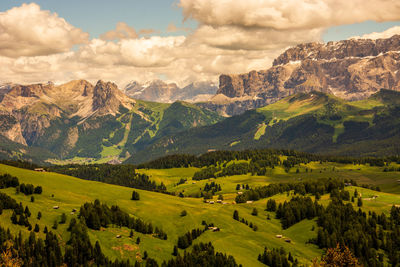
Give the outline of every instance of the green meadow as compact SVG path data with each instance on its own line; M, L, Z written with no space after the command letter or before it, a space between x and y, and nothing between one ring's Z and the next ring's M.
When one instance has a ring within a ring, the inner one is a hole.
M217 251L233 255L238 263L248 266L264 266L256 260L258 255L265 248L283 247L307 266L313 258L319 258L323 251L311 244L307 244L308 240L316 235L315 221L304 220L283 231L279 220L274 218L274 214L265 211L267 198L247 204L232 204L237 193L236 184L249 184L250 188L271 183L325 177L353 179L360 183L379 185L383 192L379 192L357 187L363 198L363 208L367 211L388 212L393 204L400 204L400 186L397 182L399 174L395 172L384 173L380 167L312 162L306 165L302 164L299 168L299 173L295 167L287 174L280 166L270 170L266 176L239 175L212 179L222 187L221 193L228 204L212 204L204 203L201 198L187 197L183 198L160 193L138 190L140 197L139 201L130 200L133 189L125 187L83 180L68 176L49 172L37 172L4 165L0 165L0 174L7 173L18 177L21 183L28 183L43 186L43 194L34 196L36 201L30 203L30 196L16 193L14 188L0 189L29 208L32 214L29 220L33 226L37 223L40 227L40 236L44 237L43 230L46 225L50 229L55 220L59 221L62 213L67 214L67 224L59 224L57 229L52 231L56 232L63 245L70 238L66 229L71 218L77 217L81 204L97 199L109 205L117 205L130 214L163 229L168 235L168 240L160 240L150 235L146 235L135 232L133 238L128 237L130 230L113 226L99 231L89 230L89 235L93 243L99 240L105 254L111 258L136 259L140 260L145 250L149 256L161 262L172 258L172 252L179 236L194 228L202 228L201 222L213 223L222 230L218 232L207 231L193 242L212 242ZM164 182L169 192L183 192L185 196L198 194L208 180L194 182L190 179L198 169L192 167L158 170L152 169L139 171L148 175L157 183ZM1 226L8 228L14 233L22 232L26 237L29 233L26 228L11 224L10 211L4 211L0 218ZM234 209L239 211L239 216L258 226L258 230L254 231L249 226L234 220L232 217ZM273 196L279 203L291 198L287 194ZM324 195L320 203L327 204L330 196ZM293 242L288 243L275 235L282 235ZM257 216L250 215L254 207L259 211ZM180 214L183 210L187 210L187 216L181 218ZM187 180L185 184L176 185L182 178ZM36 217L39 210L43 217L38 221ZM351 186L345 189L353 193L355 188ZM74 214L70 214L73 209L79 210ZM138 236L142 242L136 244ZM115 238L119 234L123 238ZM59 209L52 208L59 205ZM268 214L271 219L267 220Z

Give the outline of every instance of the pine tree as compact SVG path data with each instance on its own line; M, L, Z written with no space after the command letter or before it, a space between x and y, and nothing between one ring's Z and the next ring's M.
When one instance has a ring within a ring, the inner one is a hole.
M358 207L362 207L363 203L361 197L359 197L358 200L357 205Z
M176 245L175 245L173 249L173 253L172 254L173 256L177 256L178 254L178 249Z
M136 244L140 244L140 238L139 236L136 240Z
M11 220L13 224L17 224L18 222L17 216L14 210L11 216Z
M234 219L239 221L239 214L237 210L235 210L233 214L233 219Z
M134 234L132 229L131 228L129 237L132 238Z
M60 224L65 224L67 219L67 217L65 213L62 213L60 221Z
M58 222L56 219L53 224L52 228L56 230L58 227Z
M39 225L37 224L35 224L34 230L35 232L39 232L40 230Z
M138 192L134 190L132 193L131 201L132 200L140 200L140 196Z
M256 216L258 215L258 210L255 208L253 208L253 210L251 214L251 215Z
M39 211L37 215L37 219L40 220L42 216L41 212Z
M27 217L30 217L31 215L31 213L28 207L27 205L24 212Z

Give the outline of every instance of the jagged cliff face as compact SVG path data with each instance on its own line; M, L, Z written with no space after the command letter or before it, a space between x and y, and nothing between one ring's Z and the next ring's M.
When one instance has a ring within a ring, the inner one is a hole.
M127 96L114 84L110 82L99 81L94 85L86 81L80 80L57 86L53 84L15 85L0 86L0 158L6 153L9 157L22 158L29 149L43 149L47 157L58 158L62 160L78 158L87 162L98 159L104 161L123 160L153 141L162 138L166 135L185 130L192 127L211 124L222 119L219 115L185 102L177 102L173 104L149 103L142 101L137 101Z
M142 84L135 81L128 84L125 88L125 94L133 98L143 100L156 102L171 103L176 101L180 101L195 102L208 100L210 98L217 92L218 88L213 83L209 82L200 82L192 83L182 88L178 87L175 83L166 83L160 80L156 80L148 83Z
M79 80L56 86L52 83L44 84L22 85L11 85L0 89L1 94L0 103L0 134L15 142L26 145L35 145L56 122L68 124L71 119L79 123L85 121L89 118L95 118L99 116L111 115L114 116L119 113L119 109L123 107L130 109L134 106L135 101L126 96L119 90L115 84L100 81L94 86L88 82L83 80ZM56 139L65 134L67 140L72 140L68 143L76 143L76 130L67 130L64 134L62 130L55 130L53 134L50 138Z
M244 107L237 112L242 112L247 109L255 108L275 102L287 96L302 92L319 91L329 93L348 100L357 100L367 98L381 89L400 90L400 49L400 36L396 35L388 39L368 40L347 40L338 42L302 44L287 50L276 59L270 69L261 71L253 71L249 73L237 75L221 75L218 94L225 96L224 103L220 101L221 95L202 105L229 115L238 114L228 107L235 102L242 102Z

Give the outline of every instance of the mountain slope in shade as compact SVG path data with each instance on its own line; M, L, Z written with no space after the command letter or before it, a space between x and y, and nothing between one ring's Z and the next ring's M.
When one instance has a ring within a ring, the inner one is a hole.
M261 107L275 102L285 97L298 93L305 93L313 91L325 92L347 100L359 100L367 98L381 89L400 90L400 75L398 71L400 67L400 34L387 39L369 40L363 39L324 43L312 43L302 44L287 50L275 60L272 67L266 70L257 71L236 75L222 74L219 79L219 88L216 96L206 103L202 103L202 106L221 113L225 113L229 115L240 114L246 110Z
M17 143L29 147L39 147L48 151L62 159L71 159L75 158L84 160L88 158L106 161L127 157L136 150L135 143L144 144L155 138L159 138L166 134L172 134L192 127L205 125L219 121L222 118L215 113L207 111L203 112L198 107L184 103L176 103L171 106L182 106L186 107L164 117L164 111L168 114L170 104L160 104L134 100L122 93L114 83L99 81L94 85L86 81L80 80L57 86L53 84L14 85L1 91L2 95L0 102L0 134L11 142ZM165 122L167 116L172 116L180 123L175 129Z
M133 98L148 101L167 103L171 103L176 101L197 102L201 101L205 101L212 97L217 91L217 86L210 82L198 82L192 83L180 89L175 83L167 83L160 80L156 80L143 84L141 84L135 81L131 82L126 86L124 90L125 94Z
M321 92L299 93L262 108L255 110L248 111L241 115L231 117L212 125L192 129L173 135L165 137L147 147L145 152L140 152L134 157L126 162L141 162L168 154L181 153L199 154L212 150L227 150L231 149L240 150L250 148L287 148L310 152L359 156L388 155L400 153L400 104L400 93L388 90L382 90L365 100L349 102Z

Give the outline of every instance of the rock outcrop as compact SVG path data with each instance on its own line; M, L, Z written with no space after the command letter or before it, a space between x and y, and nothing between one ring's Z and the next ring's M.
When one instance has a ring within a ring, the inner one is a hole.
M25 145L34 145L37 140L47 134L48 129L56 122L61 122L66 124L71 119L77 120L82 122L91 117L110 115L114 116L119 113L121 108L131 109L136 102L121 92L115 84L108 82L98 81L95 87L85 80L79 80L56 86L51 83L43 84L21 85L11 85L0 87L0 134L15 142ZM51 138L55 138L63 134L67 135L71 144L76 142L76 132L70 133L63 133L58 129L52 131ZM59 124L56 128L62 128Z
M135 81L131 82L126 86L124 90L125 94L135 99L157 102L170 103L177 101L198 102L207 100L213 96L216 92L218 90L217 86L210 82L198 82L192 83L182 88L178 87L175 83L167 83L160 80L155 80L144 84L141 84Z
M217 93L227 97L224 103L219 103L213 99L209 102L201 105L208 108L233 115L243 112L243 108L234 110L227 107L239 102L245 101L243 105L250 109L273 103L287 96L301 92L319 91L329 93L347 100L357 100L367 98L381 89L400 90L400 49L400 35L396 35L390 38L374 40L356 39L335 42L302 44L287 50L274 60L273 66L269 70L255 71L246 74L232 75L220 75L220 84Z

